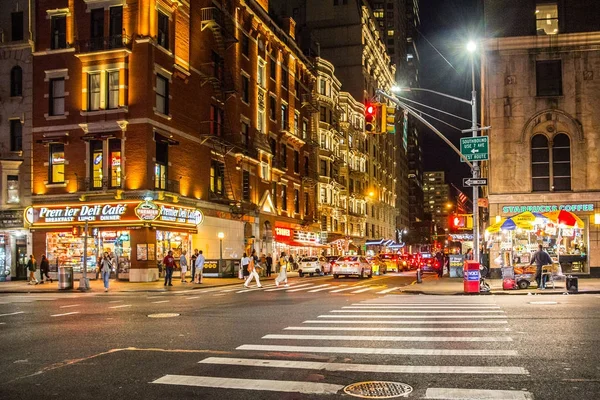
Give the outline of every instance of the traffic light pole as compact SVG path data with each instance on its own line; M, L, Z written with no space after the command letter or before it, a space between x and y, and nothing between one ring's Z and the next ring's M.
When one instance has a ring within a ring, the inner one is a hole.
M480 262L479 239L479 209L478 205L479 191L479 187L474 184L472 197L473 205L473 259L478 262ZM475 85L475 70L474 55L471 53L472 84L471 106L472 110L472 124L471 128L472 132L472 137L478 137L477 116L477 99ZM479 179L479 165L478 161L473 161L472 174L473 179Z

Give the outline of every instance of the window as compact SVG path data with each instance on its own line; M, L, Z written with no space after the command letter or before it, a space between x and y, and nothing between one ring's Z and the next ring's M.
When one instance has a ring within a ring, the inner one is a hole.
M169 144L162 142L156 142L156 161L154 164L154 187L157 189L167 189L167 168L169 164L168 156L169 154Z
M296 214L300 213L300 197L299 193L300 193L298 189L294 189L294 211Z
M287 104L282 104L281 107L281 129L284 130L288 130L288 108Z
M17 152L22 151L22 122L18 119L11 119L10 122L10 151Z
M249 135L249 125L245 122L241 122L241 136L242 144L247 148L248 148L250 144Z
M247 76L243 75L241 76L242 82L242 101L246 103L249 103L249 79Z
M157 112L165 115L169 115L169 83L168 78L161 75L157 74L156 89L156 108Z
M268 163L263 161L262 163L261 161L261 178L264 180L268 181L271 179L270 168L269 164Z
M271 153L274 157L277 155L277 143L276 139L271 137L270 139L269 137L269 142Z
M273 96L269 96L269 118L274 121L276 120L276 98Z
M289 82L289 73L287 69L283 68L282 67L281 82L281 86L284 88L288 88Z
M217 136L222 136L223 132L224 114L224 110L211 104L210 113L210 134Z
M90 165L91 187L94 189L98 189L103 187L103 141L99 140L93 140L89 142L90 150Z
M66 48L66 15L56 15L51 17L51 49L62 49Z
M309 176L309 170L310 166L309 162L309 158L310 157L306 156L304 158L304 174L305 176Z
M281 159L282 167L285 171L287 168L287 146L283 145L282 145L280 149L281 151Z
M282 185L282 190L281 194L282 202L282 210L287 211L287 187L286 185Z
M49 175L48 179L49 183L65 183L65 163L64 144L50 144L49 149Z
M322 160L324 159L320 160L320 175L323 176L327 176L327 164L326 160Z
M115 109L119 107L119 71L108 71L107 74L108 87L107 94L107 109Z
M242 34L241 47L242 53L244 56L249 57L250 47L250 42L249 38L246 34Z
M242 185L242 197L243 201L249 202L250 200L250 172L246 170L244 170L242 180L243 180Z
M304 214L305 216L309 214L309 194L308 192L304 192Z
M11 41L23 41L24 25L24 13L21 11L11 13Z
M214 160L211 161L210 178L210 191L215 194L222 195L224 194L224 176L225 168L224 163Z
M394 35L394 30L387 30L387 36L389 37L393 37Z
M536 18L536 29L538 35L549 35L558 33L558 11L556 3L547 3L545 4L538 4L536 8L535 14Z
M259 109L257 113L257 131L261 133L265 133L265 111Z
M308 122L307 120L303 120L302 125L302 139L305 140L307 139L308 129Z
M321 78L319 82L319 94L325 95L326 93L326 87L327 83L326 80Z
M277 62L275 58L271 58L270 61L270 78L274 80L276 80L277 64Z
M273 203L274 208L277 208L278 197L277 188L277 183L275 182L272 183L272 188L271 195Z
M257 84L261 87L265 88L266 86L265 75L265 71L266 63L264 60L260 59L258 61L257 80Z
M53 116L64 115L65 113L65 78L56 78L50 80L49 107L49 115Z
M549 191L550 187L550 171L549 148L548 140L544 135L538 134L533 137L531 143L532 174L532 191Z
M109 16L109 48L118 48L123 46L123 7L121 6L110 7Z
M91 18L90 31L90 51L104 50L104 8L95 8L97 9L92 9L90 14Z
M101 93L100 82L100 73L89 73L88 76L88 110L91 111L100 109L100 97Z
M17 204L20 202L19 189L19 179L18 175L7 175L7 198L6 202L9 204Z
M549 60L547 61L540 61L536 62L536 78L537 96L562 96L562 79L561 60Z
M300 155L299 153L296 149L294 152L294 156L293 160L294 164L294 171L295 173L299 173L300 171L300 159L299 161Z
M294 135L299 136L299 114L296 112L294 116Z
M10 76L10 96L15 97L22 96L22 70L20 66L15 66L11 69Z
M122 177L122 169L121 146L121 139L109 139L109 170L110 186L114 188L117 187L121 187Z
M169 48L169 17L165 14L158 10L158 32L157 39L158 45L168 50Z
M553 184L552 191L571 191L571 168L570 145L570 138L565 134L558 134L553 138L552 149L552 170Z

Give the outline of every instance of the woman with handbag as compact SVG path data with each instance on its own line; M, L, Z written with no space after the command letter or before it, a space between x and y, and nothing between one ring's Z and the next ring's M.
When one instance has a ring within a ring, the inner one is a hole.
M111 272L113 266L113 262L111 258L110 257L108 252L105 252L102 258L101 267L101 273L104 284L105 292L108 292L109 286L109 280Z
M30 255L30 259L29 259L27 264L27 268L29 271L29 284L32 284L37 285L38 283L37 278L36 280L35 273L37 269L36 262L36 261L33 255Z
M249 263L248 266L249 275L244 285L247 289L249 286L247 285L249 285L253 278L255 278L256 279L257 287L262 289L262 285L260 283L259 276L257 270L256 262L254 257L250 257Z
M287 266L288 262L285 253L286 252L282 252L280 257L278 261L279 267L279 274L275 280L275 283L278 288L280 284L280 283L285 282L285 287L289 287L287 280Z

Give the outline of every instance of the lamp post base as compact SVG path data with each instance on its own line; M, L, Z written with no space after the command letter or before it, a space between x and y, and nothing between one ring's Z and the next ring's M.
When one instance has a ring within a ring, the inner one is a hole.
M78 290L83 291L85 291L90 290L89 279L87 278L82 278L84 277L80 278Z

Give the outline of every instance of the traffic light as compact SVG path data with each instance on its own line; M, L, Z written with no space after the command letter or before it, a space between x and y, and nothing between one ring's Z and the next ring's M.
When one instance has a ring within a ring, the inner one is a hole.
M366 105L365 114L365 130L367 134L371 133L375 133L376 129L376 105L371 103L367 103Z
M381 120L380 129L381 133L389 133L394 134L396 133L395 122L395 117L396 111L395 107L390 106L385 103L381 103L381 111L380 116Z
M450 230L454 232L464 230L471 230L473 227L473 220L471 214L449 214L449 220Z

